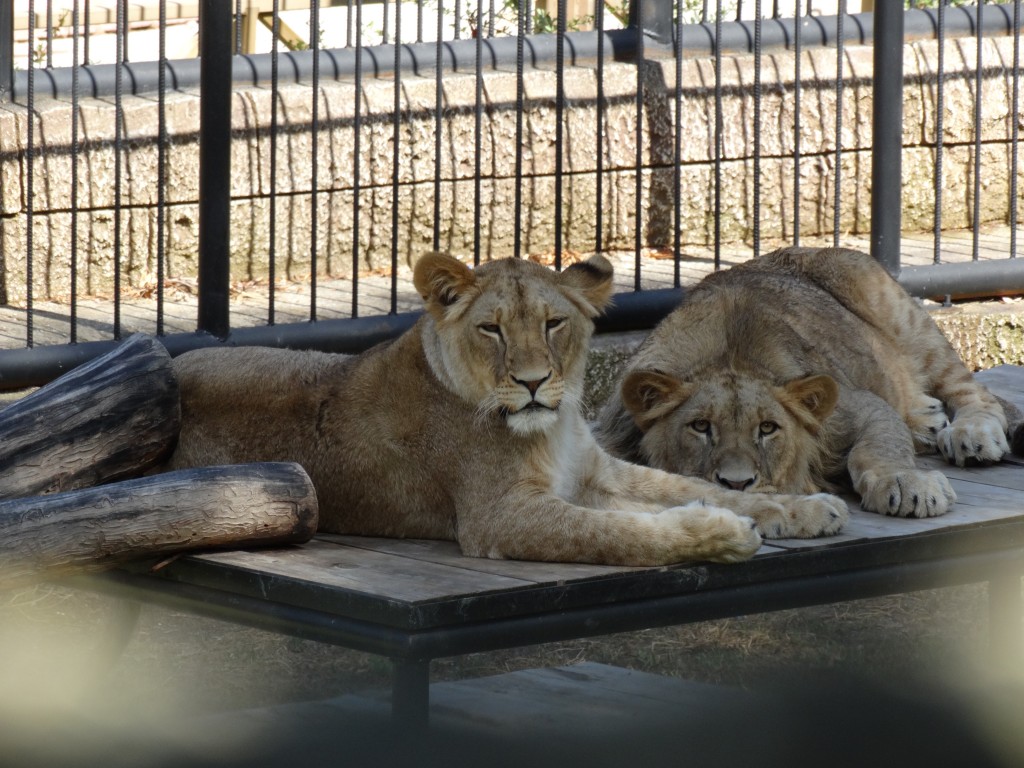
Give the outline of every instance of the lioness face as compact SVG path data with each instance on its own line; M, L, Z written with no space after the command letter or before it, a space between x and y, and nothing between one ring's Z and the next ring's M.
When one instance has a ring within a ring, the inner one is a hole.
M576 405L581 393L587 345L593 329L592 318L598 314L611 296L612 265L600 255L558 273L531 262L507 258L471 269L446 254L431 254L418 261L413 279L432 318L436 342L431 363L439 377L459 395L473 404L483 416L498 414L513 432L524 436L549 430L558 420L558 412L566 401Z
M808 377L779 386L751 376L729 372L709 375L688 383L657 371L634 371L623 381L623 401L644 434L639 447L649 465L684 475L700 477L733 490L802 494L820 491L812 479L812 462L821 461L815 436L823 421L833 411L838 397L838 386L827 376Z

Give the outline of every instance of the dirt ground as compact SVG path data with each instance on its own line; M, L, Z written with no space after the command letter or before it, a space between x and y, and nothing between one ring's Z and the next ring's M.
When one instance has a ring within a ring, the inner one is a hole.
M128 602L45 583L0 594L0 767L179 768L348 765L425 766L420 752L380 730L380 720L362 723L362 715L316 719L323 706L296 710L287 703L328 700L349 693L388 691L390 663L377 657L151 606L134 611ZM878 742L879 727L906 752L906 733L932 746L932 729L967 728L980 735L986 760L992 743L1009 759L945 763L976 768L1017 766L1024 757L1024 666L995 668L989 665L986 592L983 584L957 587L434 661L432 680L457 680L588 661L723 685L759 695L795 681L813 681L816 675L847 674L898 690L897 698L880 701L860 695L861 706L831 694L806 712L807 723L824 720L845 739L888 753ZM438 765L522 766L523 759L443 760L455 748L446 741L429 753ZM791 727L790 714L759 711L756 727L776 741ZM375 750L362 758L344 750L346 746L398 744L407 762L381 762ZM528 764L561 766L565 762L531 742ZM701 733L700 721L686 720L687 730L656 734L677 741ZM596 754L590 765L621 765L585 741L582 751ZM327 753L322 762L306 758L316 743ZM658 752L659 764L674 765L673 753ZM832 766L861 765L849 754ZM731 732L731 713L715 726ZM279 742L282 723L290 741ZM572 752L563 740L560 754ZM491 756L493 743L480 747Z
M0 691L45 703L49 699L71 702L76 695L122 707L181 707L193 712L244 708L334 697L342 694L389 687L391 665L383 658L151 606L143 606L135 622L127 602L52 585L42 585L0 594ZM525 648L437 660L432 665L432 680L446 680L498 674L519 669L558 666L588 660L698 681L743 686L755 684L760 677L782 671L847 668L883 677L914 673L941 675L984 666L987 653L987 601L982 584L937 590ZM131 633L123 647L118 638L127 621Z

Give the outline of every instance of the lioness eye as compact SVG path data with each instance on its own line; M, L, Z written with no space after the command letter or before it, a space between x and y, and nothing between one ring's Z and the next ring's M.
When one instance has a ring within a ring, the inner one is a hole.
M501 329L498 324L488 323L479 325L478 328L483 334L499 337L501 336Z
M706 434L710 432L711 425L709 421L705 419L697 419L689 424L690 428L699 433Z
M779 425L774 422L770 421L764 421L759 425L759 430L761 435L769 435L775 432L779 429Z
M551 331L557 330L562 327L565 323L565 318L558 317L556 318L552 318L546 321L546 330Z

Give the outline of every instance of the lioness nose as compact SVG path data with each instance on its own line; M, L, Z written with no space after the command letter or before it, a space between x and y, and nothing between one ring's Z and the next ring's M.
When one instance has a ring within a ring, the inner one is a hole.
M540 387L549 379L551 374L550 373L539 379L522 380L512 375L512 380L524 387L530 392L531 396L535 396Z
M716 470L714 476L715 481L726 488L739 491L745 491L757 481L757 475L737 477L728 476Z

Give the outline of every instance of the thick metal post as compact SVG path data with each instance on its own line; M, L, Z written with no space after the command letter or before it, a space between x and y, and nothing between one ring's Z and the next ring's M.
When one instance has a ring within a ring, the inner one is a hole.
M630 0L629 26L638 30L652 42L662 45L668 45L672 44L674 0Z
M13 99L14 83L14 17L13 2L0 2L0 102L8 102Z
M199 139L200 150L198 288L198 329L223 339L230 333L229 311L230 249L230 166L232 55L232 4L218 0L203 0L200 9L200 87L201 91Z
M427 728L429 721L429 660L393 659L392 721L397 725L410 730L421 731Z
M893 276L900 273L902 127L904 19L902 0L878 0L874 9L874 37L872 186L871 191L871 253Z

